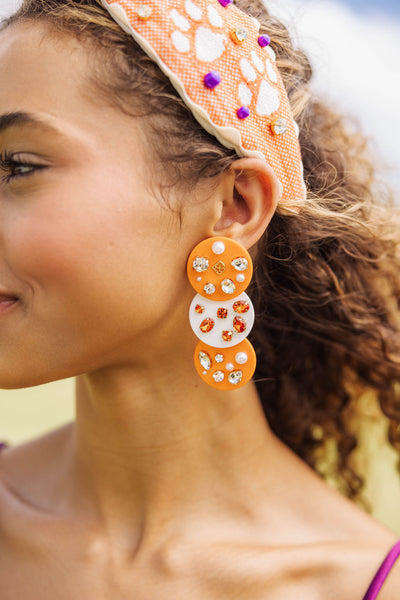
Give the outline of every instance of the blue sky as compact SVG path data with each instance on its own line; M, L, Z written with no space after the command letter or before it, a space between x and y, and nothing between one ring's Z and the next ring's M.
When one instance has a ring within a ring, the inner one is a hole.
M400 0L380 0L379 2L376 0L344 0L345 4L347 4L355 8L364 12L372 9L379 11L384 11L391 14L400 15Z
M399 0L340 0L264 0L267 6L289 26L299 46L305 49L314 68L313 87L315 91L338 110L357 119L360 127L370 138L370 145L377 158L376 163L382 178L390 183L395 190L400 202L400 70L398 65L400 57L400 14L397 18ZM362 10L354 7L362 4Z

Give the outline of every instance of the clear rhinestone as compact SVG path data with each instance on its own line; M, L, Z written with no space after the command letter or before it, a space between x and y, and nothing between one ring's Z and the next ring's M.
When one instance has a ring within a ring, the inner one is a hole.
M230 373L228 377L228 381L233 385L235 385L239 384L242 380L243 375L242 371L238 370Z
M231 363L227 363L226 366L227 371L233 371L234 369L234 365Z
M285 119L281 118L278 118L272 122L271 125L273 132L277 135L281 135L285 133L287 129L287 123Z
M247 40L247 33L246 29L242 27L238 27L235 31L236 35L239 40L240 41L244 41L246 38Z
M223 354L216 354L215 357L215 361L218 363L222 363L224 361L224 357Z
M223 381L224 379L224 373L221 371L217 371L213 373L213 377L214 381L218 383Z
M245 28L241 26L237 26L231 31L231 35L232 39L235 43L240 44L244 42L247 38L248 36L247 32Z
M150 18L152 14L152 8L149 6L143 5L138 8L137 13L138 17L143 20L146 20Z
M199 361L202 367L207 371L211 368L212 363L211 358L208 353L201 351L199 353Z
M234 283L231 279L224 279L221 284L221 287L224 293L228 294L232 294L235 292L236 288L236 287Z
M215 293L215 288L214 284L210 283L207 283L204 287L203 289L206 294L211 295Z
M223 242L222 241L218 241L213 243L212 248L213 253L218 255L223 253L225 250L225 246Z
M243 364L247 363L248 357L246 353L244 352L238 352L235 357L235 361L239 364Z
M198 272L203 272L207 270L209 265L208 259L204 257L196 257L193 262L193 268Z
M248 269L248 261L243 257L238 257L231 262L231 264L236 270L240 271L244 271Z

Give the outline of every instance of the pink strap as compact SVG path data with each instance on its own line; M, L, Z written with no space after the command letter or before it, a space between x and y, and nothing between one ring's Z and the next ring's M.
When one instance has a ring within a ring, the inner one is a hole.
M397 559L400 555L400 539L391 549L378 570L365 595L363 600L375 600L377 597L385 581L389 574Z

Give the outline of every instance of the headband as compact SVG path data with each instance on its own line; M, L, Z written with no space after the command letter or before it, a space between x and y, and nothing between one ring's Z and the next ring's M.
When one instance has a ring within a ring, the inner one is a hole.
M293 118L287 94L277 67L269 36L259 34L260 23L236 7L231 0L145 0L145 4L140 0L99 0L113 18L160 67L201 126L220 141L225 147L235 150L239 156L263 158L273 169L283 188L281 203L297 213L306 195L298 135L298 127Z

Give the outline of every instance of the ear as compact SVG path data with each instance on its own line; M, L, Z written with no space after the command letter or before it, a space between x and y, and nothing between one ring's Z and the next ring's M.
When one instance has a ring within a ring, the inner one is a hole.
M233 163L224 183L224 192L222 202L219 208L219 217L213 228L213 235L220 235L234 239L248 249L257 242L266 229L275 211L282 194L282 186L271 167L262 158L243 158L237 160Z

